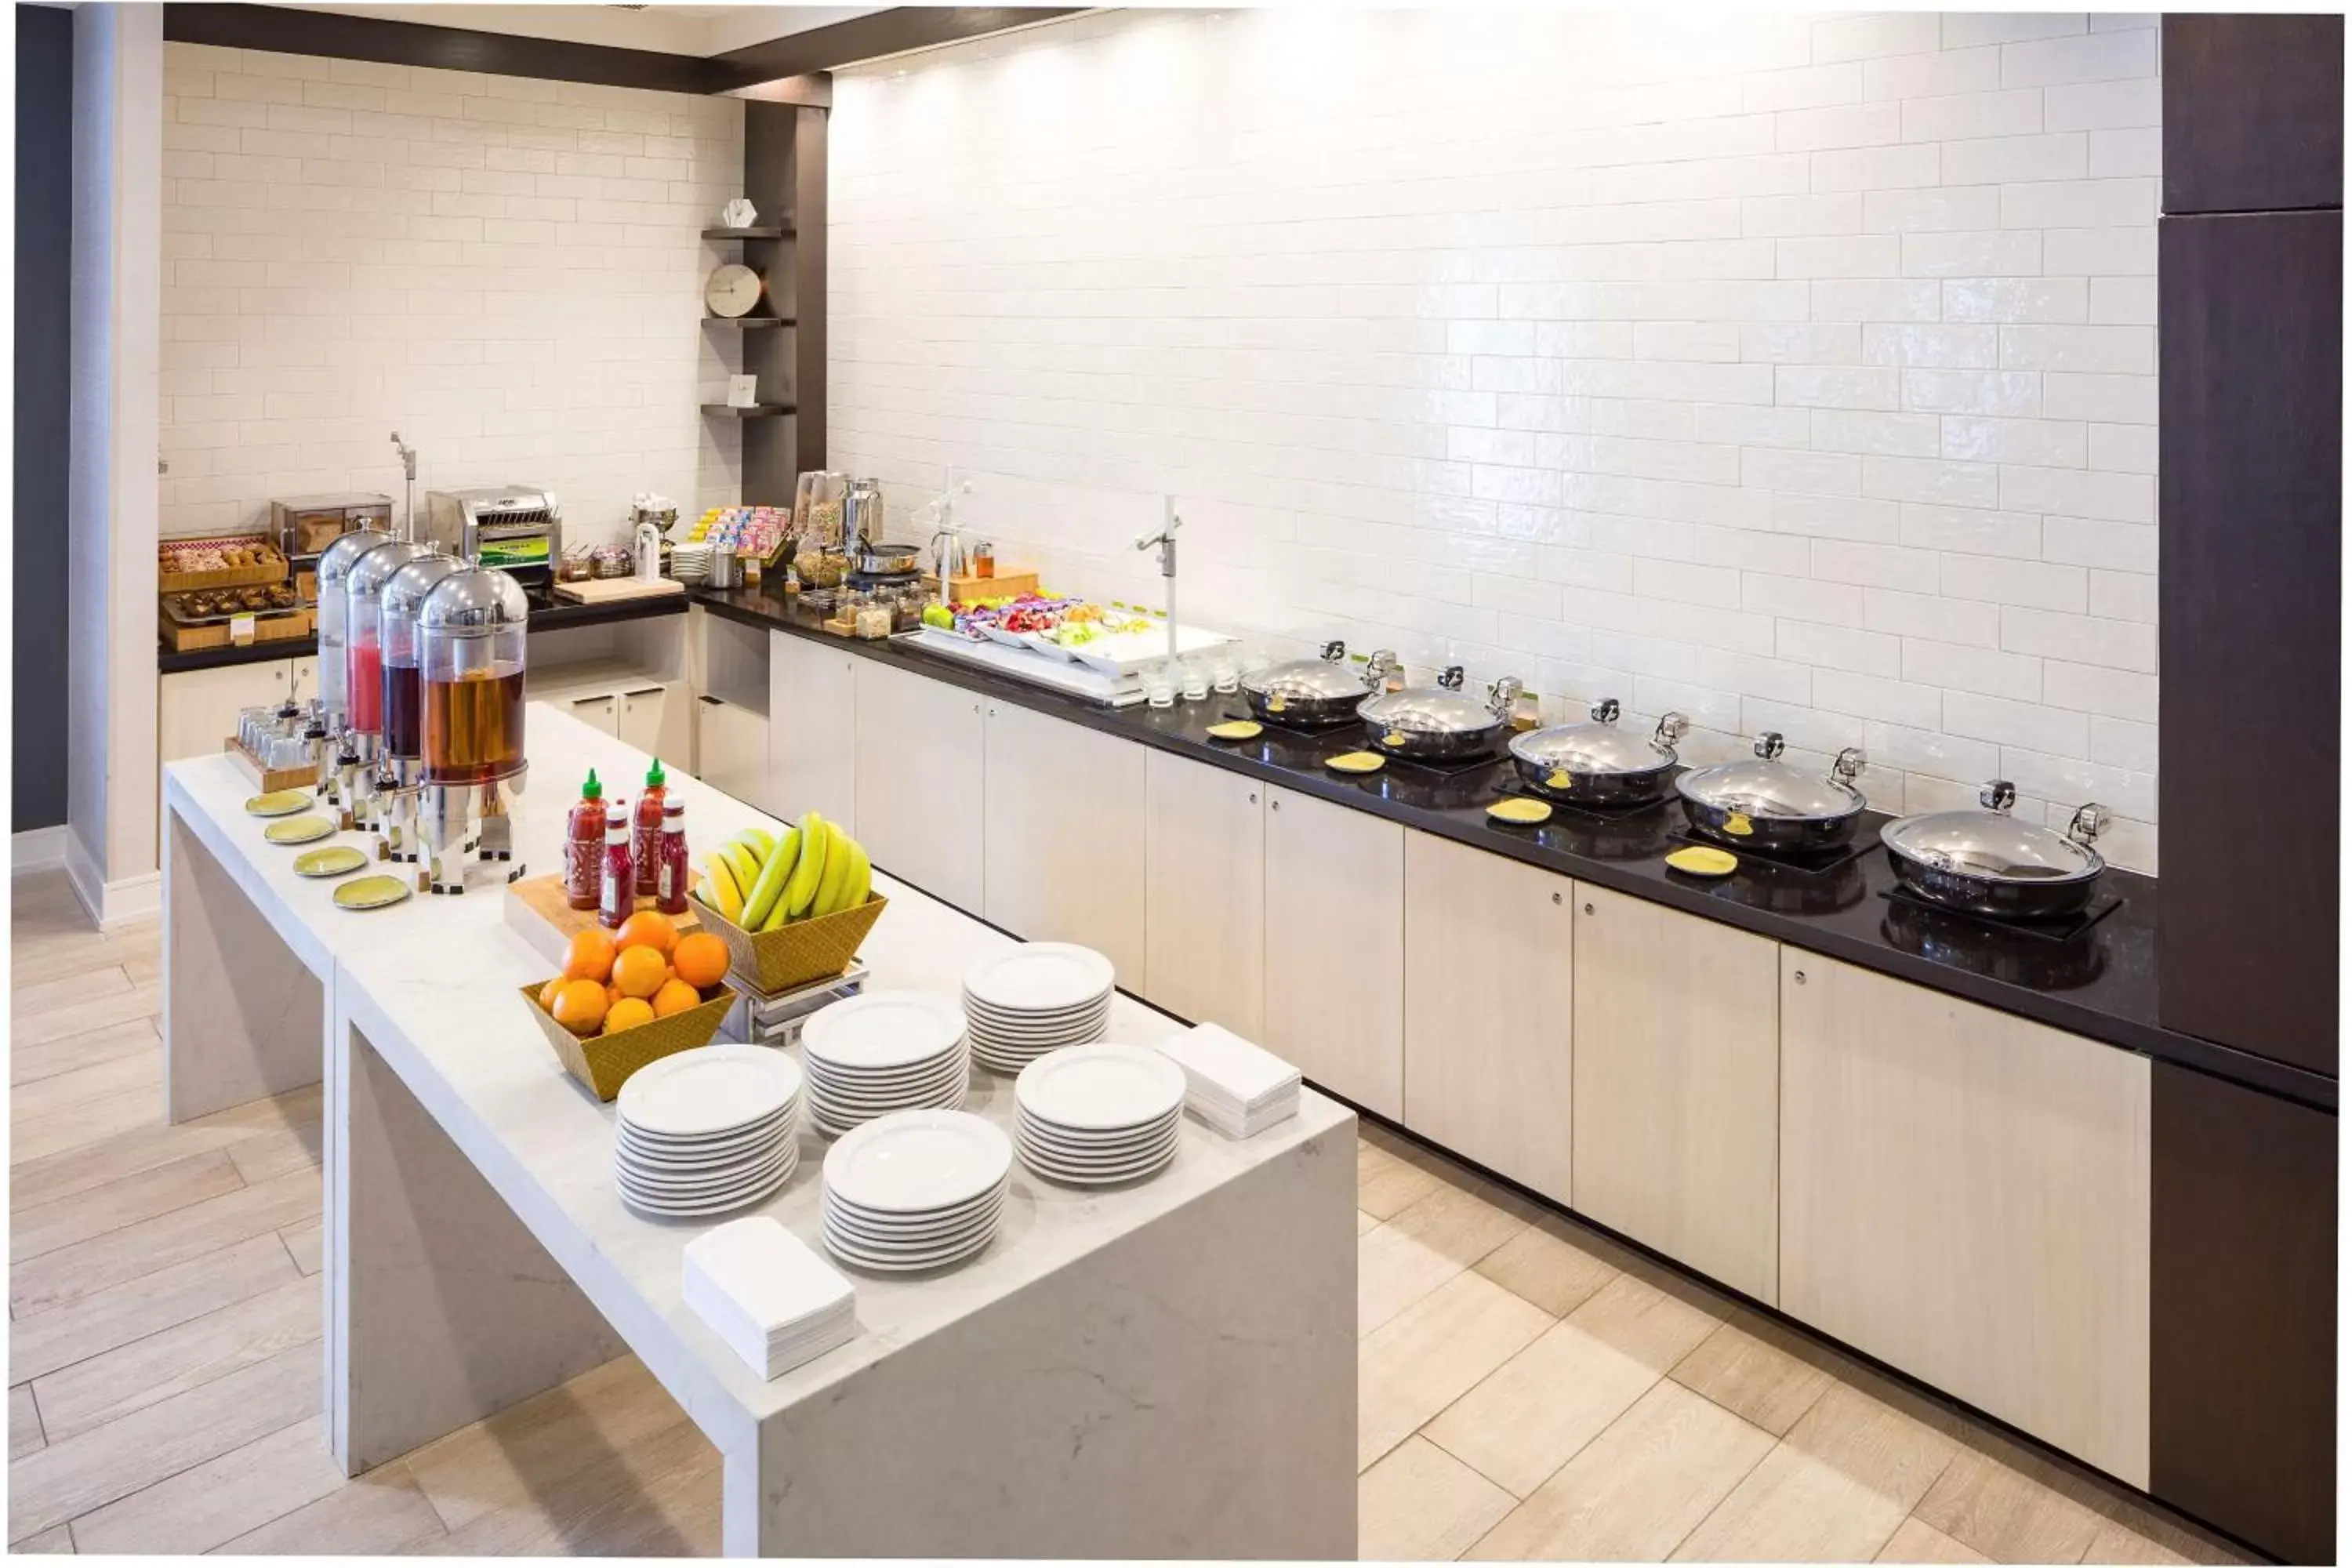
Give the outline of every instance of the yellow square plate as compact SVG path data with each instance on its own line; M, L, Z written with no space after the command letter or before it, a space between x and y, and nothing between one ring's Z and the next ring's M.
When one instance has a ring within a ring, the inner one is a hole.
M337 825L325 816L305 816L271 822L265 829L265 838L273 844L292 845L310 843L331 836L337 831Z

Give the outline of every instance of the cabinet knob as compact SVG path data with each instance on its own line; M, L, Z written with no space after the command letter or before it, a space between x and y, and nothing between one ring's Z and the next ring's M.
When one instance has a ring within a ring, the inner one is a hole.
M1255 792L1251 792L1247 797L1249 804L1257 804L1259 799L1258 795Z
M1563 903L1563 895L1556 890L1551 895L1551 901L1556 907Z
M1582 912L1588 916L1595 914L1595 905L1588 900L1582 904Z
M1270 809L1276 811L1279 811L1281 802L1277 799L1270 802Z
M1807 983L1807 976L1805 972L1801 970L1793 971L1792 977L1795 984L1801 986Z

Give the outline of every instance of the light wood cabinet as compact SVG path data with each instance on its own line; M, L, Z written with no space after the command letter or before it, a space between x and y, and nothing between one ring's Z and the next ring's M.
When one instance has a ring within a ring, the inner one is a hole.
M1403 904L1404 828L1367 813L1280 788L1268 788L1265 846L1265 957L1264 1046L1297 1065L1307 1077L1372 1111L1391 1118L1402 1117Z
M277 706L288 698L293 660L273 659L161 675L158 679L158 763L220 753L225 741L236 736L240 710L248 706Z
M1578 1210L1768 1303L1778 1300L1778 961L1775 942L1638 899L1577 882L1575 899L1572 1182Z
M1145 967L1146 879L1145 768L1143 747L1007 703L985 702L982 806L983 919L1026 940L1074 942L1097 950L1110 960L1122 984L1140 987Z
M665 720L670 693L665 685L655 684L625 689L617 694L614 732L623 742L656 757L668 756L674 763L679 754L667 743L669 729Z
M982 813L984 746L982 699L957 687L861 658L855 672L855 831L876 866L968 912L980 912L983 902Z
M1405 834L1403 1120L1414 1131L1563 1204L1571 1202L1574 886L1567 878L1428 834Z
M1214 1022L1248 1039L1259 1039L1263 1025L1265 922L1265 786L1241 775L1156 751L1146 751L1144 993L1154 1005L1194 1022Z
M592 694L563 699L566 710L572 717L608 735L618 735L618 699L610 691ZM710 726L706 724L705 750L711 750L712 742L709 738ZM706 760L703 773L708 776L709 764Z
M698 729L696 740L698 775L701 782L771 814L766 767L768 722L764 715L705 695L697 705ZM633 792L636 780L614 786L625 795Z
M2136 1485L2148 1484L2151 1076L2147 1058L1848 965L1787 949L1782 959L1781 1309L1856 1346Z
M859 656L794 635L770 633L771 785L786 811L796 814L812 808L856 836L856 668Z

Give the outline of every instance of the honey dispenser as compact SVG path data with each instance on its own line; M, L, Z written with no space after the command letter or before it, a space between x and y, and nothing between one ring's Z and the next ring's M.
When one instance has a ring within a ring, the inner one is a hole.
M418 826L434 893L463 893L469 866L494 863L506 867L504 880L520 879L525 868L513 860L513 833L507 803L524 784L524 680L528 603L521 586L502 570L469 566L446 574L425 594L416 621L423 699L423 779L418 795Z
M345 690L350 719L349 731L355 742L356 765L344 784L352 826L376 835L382 850L382 803L375 793L384 731L381 600L383 586L399 569L429 550L425 545L390 540L362 553L353 563L345 582Z
M312 736L321 795L331 804L345 801L341 766L349 724L346 620L348 605L346 587L350 572L360 557L391 540L390 534L368 529L356 529L340 535L321 554L318 563L317 626L319 699L320 709L320 733ZM356 767L357 756L354 745L352 761Z
M423 782L423 695L417 618L425 596L442 579L464 568L465 563L457 557L427 550L399 567L384 584L378 609L381 630L383 742L376 780L381 853L393 861L413 863L419 859L418 791Z

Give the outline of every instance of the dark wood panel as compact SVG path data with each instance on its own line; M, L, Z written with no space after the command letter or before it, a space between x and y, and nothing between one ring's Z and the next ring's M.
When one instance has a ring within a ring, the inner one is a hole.
M63 726L55 719L57 695L67 689L69 603L58 587L60 566L68 557L68 420L72 362L69 323L72 205L73 13L57 6L16 6L13 491L14 562L13 698L19 719L12 765L14 832L60 826L68 821L68 769Z
M759 395L765 401L792 405L795 414L745 426L742 431L743 465L741 500L748 503L790 505L798 471L796 427L814 415L821 420L822 377L814 389L820 407L814 410L798 374L801 336L822 326L824 294L806 294L798 287L800 250L823 237L811 234L803 216L795 155L798 116L806 112L823 120L824 111L770 101L746 101L743 192L757 208L761 222L783 225L791 237L742 243L743 258L767 279L770 309L794 321L792 329L743 334L743 368L759 378Z
M2340 832L2331 805L2300 815L2292 839L2264 846L2245 806L2255 778L2292 779L2299 797L2330 804L2337 797L2341 553L2341 213L2166 216L2159 223L2160 660L2158 807L2163 830L2162 902L2158 941L2159 1019L2164 1026L2332 1076L2337 1072L2337 920Z
M2344 26L2342 16L2168 15L2162 21L2163 211L2183 214L2342 206Z
M794 338L795 380L803 399L795 426L796 466L803 470L826 468L827 426L826 364L828 336L829 114L805 107L795 110L793 168L796 219L803 236L794 251L796 295L808 308Z
M732 75L726 87L740 88L782 78L826 70L856 61L958 41L1076 13L1072 7L1007 7L989 8L913 6L888 9L714 56L714 60Z
M2334 1562L2337 1119L2160 1062L2153 1068L2151 1219L2151 1493L2294 1563Z
M737 70L711 58L256 4L170 3L163 7L164 37L173 41L680 92L715 93L737 84Z

